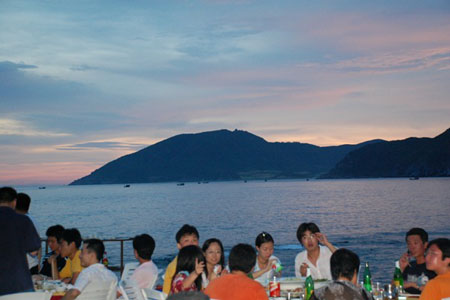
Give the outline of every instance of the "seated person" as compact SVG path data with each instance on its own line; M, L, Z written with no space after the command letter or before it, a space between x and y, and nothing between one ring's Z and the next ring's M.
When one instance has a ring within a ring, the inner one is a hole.
M205 267L205 258L203 252L199 247L194 245L190 245L182 248L178 255L177 261L176 274L173 279L171 289L171 293L177 293L187 291L202 291L202 275L204 271Z
M252 276L255 280L259 282L264 286L268 285L269 282L274 275L274 272L272 268L275 263L280 264L280 260L277 257L273 256L274 248L274 241L272 237L269 233L263 232L256 237L255 244L257 252L257 257L255 265Z
M333 253L330 259L330 264L333 281L325 286L315 290L311 299L324 300L364 300L373 299L371 295L363 289L357 286L358 271L360 266L360 261L358 255L351 251L346 249L339 249Z
M434 278L436 274L426 268L425 258L424 254L428 243L428 234L423 228L412 228L407 233L405 239L407 244L408 252L403 254L399 261L404 281L404 287L406 292L412 294L420 294L426 282L430 279ZM414 257L416 261L409 262L410 257Z
M441 238L430 241L426 253L426 268L433 271L438 275L435 278L430 280L426 285L420 297L420 300L443 299L450 299L450 240L446 238Z
M256 252L252 246L247 244L238 244L231 249L229 257L229 265L231 273L221 276L210 283L204 292L212 299L231 300L268 300L268 297L264 288L260 283L248 277L249 273L251 273L256 262Z
M199 242L199 234L196 227L186 224L180 228L176 234L176 238L177 246L178 250L181 250L184 246L194 245L198 246ZM176 256L168 266L165 273L164 277L163 292L168 295L171 289L173 277L174 277L177 264L177 258Z
M158 270L157 266L153 263L151 259L153 252L155 248L155 241L150 235L146 234L136 236L133 240L133 245L135 258L139 261L139 265L134 272L131 278L136 281L136 282L140 288L152 288L157 279L158 275Z
M70 285L70 289L66 293L62 300L72 300L78 297L89 284L97 282L117 282L117 278L115 274L109 270L101 263L104 253L105 248L102 241L97 239L89 239L84 241L82 250L80 256L81 263L84 268L79 275L75 285Z
M202 285L204 289L210 282L218 277L229 272L225 268L225 260L224 249L222 243L219 239L214 238L210 238L203 243L202 249L204 253L206 262Z
M315 280L320 279L325 279L332 280L330 269L330 256L337 250L327 239L326 235L320 232L320 230L315 223L303 223L298 227L297 234L297 238L306 250L303 251L298 254L295 259L295 273L298 278L306 276L308 266L310 269L312 278ZM325 246L319 246L319 242L324 245Z
M52 250L44 256L41 269L40 274L48 277L52 277L52 269L51 264L56 261L56 266L59 273L66 264L66 260L60 255L60 241L62 237L64 231L64 227L60 225L55 225L48 228L46 232L48 247Z
M81 264L80 257L81 250L80 252L79 248L81 245L82 239L80 233L75 227L71 229L65 229L62 236L60 246L60 255L67 258L66 263L62 270L58 272L56 264L52 264L52 274L54 275L53 279L60 279L66 283L74 284L76 281L79 274L83 268Z

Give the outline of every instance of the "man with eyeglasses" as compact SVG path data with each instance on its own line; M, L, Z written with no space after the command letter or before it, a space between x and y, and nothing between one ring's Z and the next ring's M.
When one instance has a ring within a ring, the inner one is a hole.
M450 299L450 240L446 238L440 238L429 242L425 257L427 269L434 271L437 275L435 278L430 280L425 286L419 300L432 300L437 299L441 300Z
M314 223L303 223L298 227L297 234L297 238L305 249L296 256L295 261L295 273L298 278L306 276L308 266L311 272L311 275L314 280L323 279L331 280L332 278L330 268L330 261L331 255L337 250L328 240L325 234L321 233L319 227ZM320 247L319 243L324 245Z

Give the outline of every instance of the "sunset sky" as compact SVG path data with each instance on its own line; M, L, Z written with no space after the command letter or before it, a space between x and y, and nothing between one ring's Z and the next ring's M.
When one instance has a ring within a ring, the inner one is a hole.
M93 171L109 161L175 135L222 129L243 129L271 141L298 141L322 146L361 142L377 138L392 140L410 137L434 137L450 127L450 1L305 1L299 0L287 1L213 1L113 1L39 1L1 0L0 9L0 185L41 184L66 184Z

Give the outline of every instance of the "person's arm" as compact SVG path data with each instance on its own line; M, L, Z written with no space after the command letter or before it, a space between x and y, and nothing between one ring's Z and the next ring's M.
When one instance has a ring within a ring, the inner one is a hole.
M257 271L252 273L253 279L255 279L261 276L265 273L271 270L272 266L276 261L276 259L270 259L266 267Z
M333 253L337 250L328 240L325 234L320 232L316 232L315 235L318 239L319 242L325 246Z
M175 258L168 266L165 273L164 278L163 289L163 291L167 296L170 292L172 284L172 280L175 274L177 258Z
M62 299L63 300L72 300L77 298L81 293L78 289L72 289L68 290Z
M200 276L203 272L205 266L204 262L198 262L198 259L196 259L195 263L195 267L194 271L190 273L188 277L186 277L183 281L183 289L187 289L188 288L194 283L198 276Z
M80 273L81 272L77 272L73 273L73 274L72 278L70 282L71 284L75 284L76 281Z
M399 260L400 269L402 273L403 273L406 268L406 267L410 265L409 263L408 254L406 251L401 257Z

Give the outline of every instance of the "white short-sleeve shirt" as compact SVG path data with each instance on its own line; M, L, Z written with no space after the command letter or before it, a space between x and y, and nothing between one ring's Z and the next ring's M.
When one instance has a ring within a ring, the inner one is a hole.
M295 274L297 278L302 277L300 273L300 267L304 262L310 267L311 275L314 280L321 279L325 279L332 280L331 272L330 267L330 260L332 253L327 247L323 246L319 246L320 248L320 253L315 267L309 260L307 256L307 251L305 250L297 254L295 261Z
M264 286L266 286L269 282L271 278L273 275L273 271L272 269L264 273L257 278L254 279L259 282ZM260 270L257 259L255 265L253 272L256 272ZM279 263L280 263L280 260L276 257L272 255L269 259L269 261L273 259L277 260L275 261Z
M115 274L104 266L103 264L97 263L82 270L77 279L74 285L68 288L73 288L79 290L81 293L85 289L88 284L94 281L109 282L116 281L117 283L117 278Z
M157 279L158 275L158 269L156 265L151 261L150 261L143 263L136 268L131 278L132 279L136 281L140 289L141 288L152 288Z

